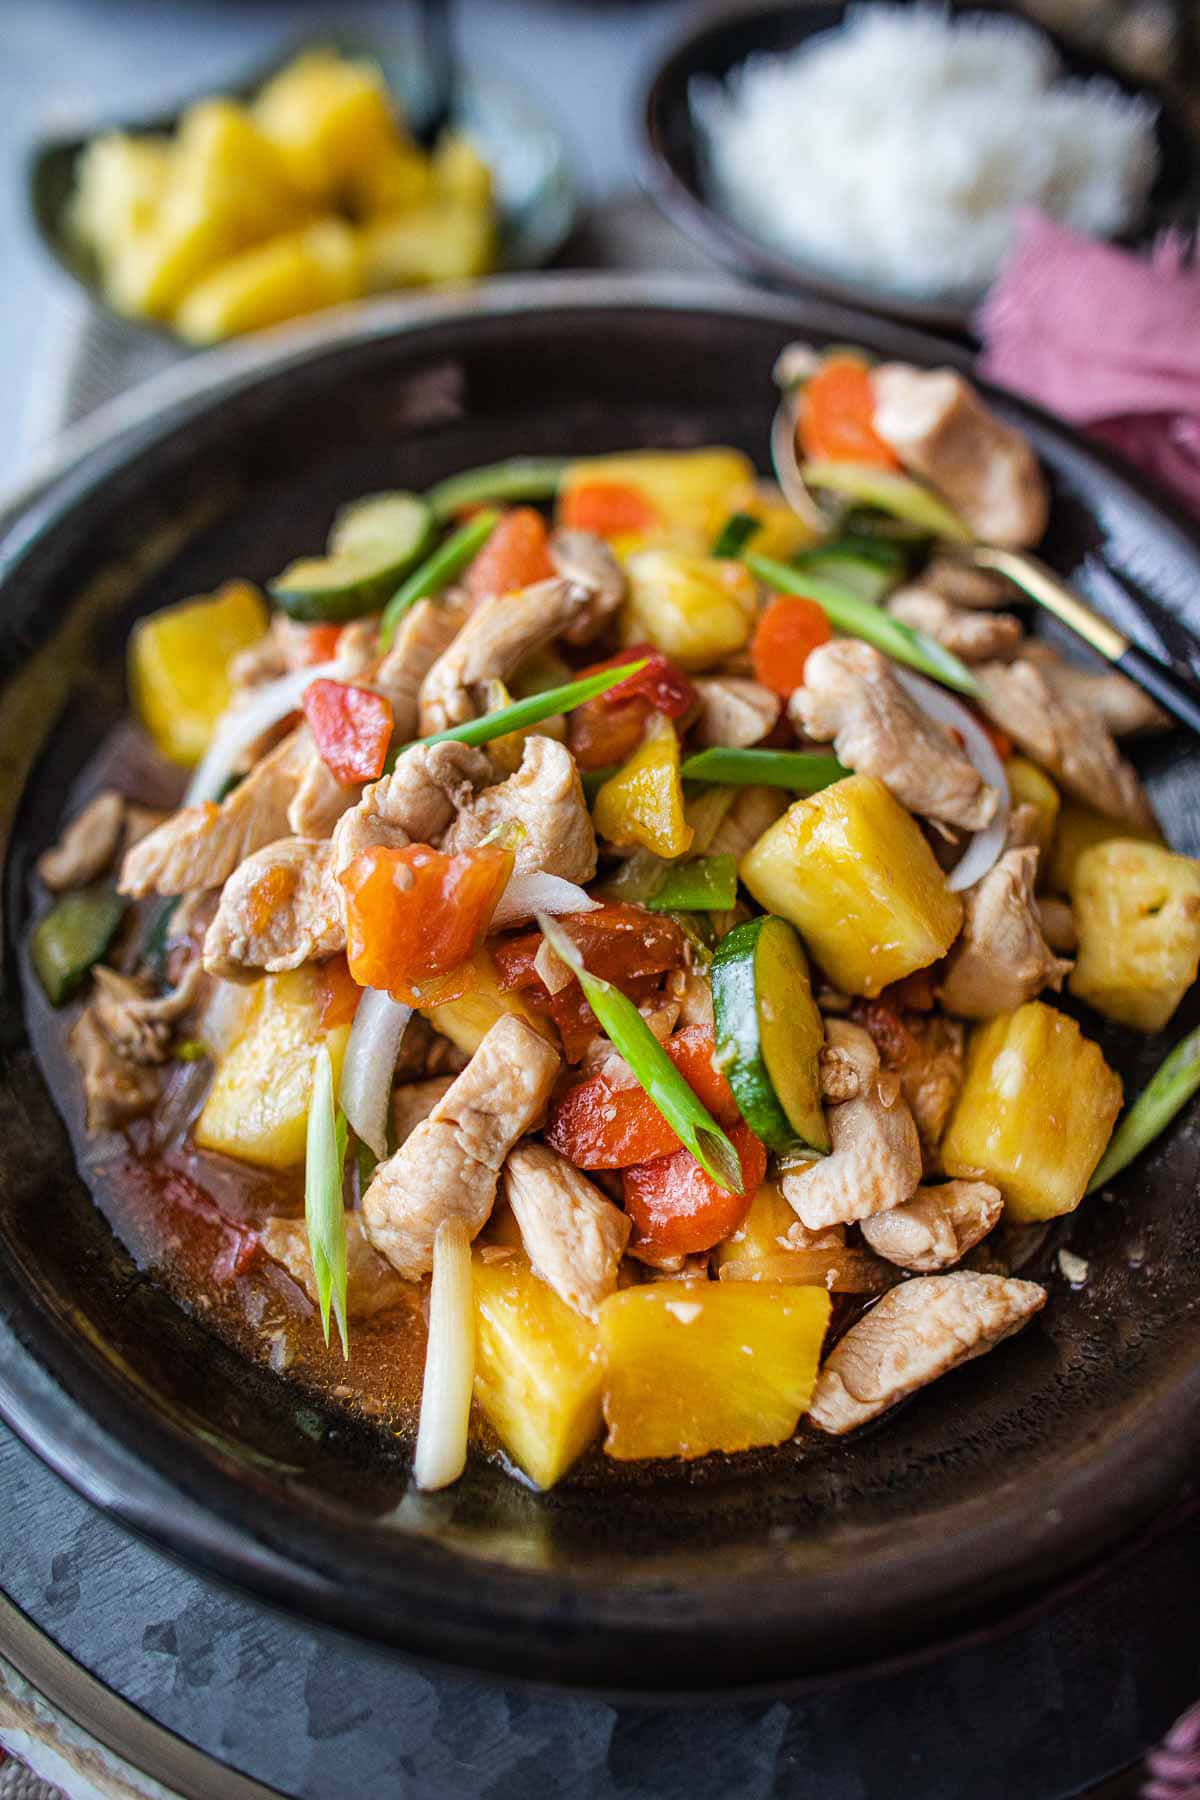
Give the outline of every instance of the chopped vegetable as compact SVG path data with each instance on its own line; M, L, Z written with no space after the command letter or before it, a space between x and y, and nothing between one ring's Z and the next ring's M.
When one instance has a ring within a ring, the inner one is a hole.
M946 954L962 922L962 903L950 889L917 822L877 779L856 774L796 803L762 835L740 863L740 878L760 905L788 919L800 932L809 950L836 986L846 992L870 996Z
M627 564L629 595L623 612L622 633L628 643L648 639L686 671L704 670L744 647L750 635L757 609L756 582L742 563L664 549L647 549L629 557Z
M597 1327L569 1306L534 1274L523 1254L489 1263L477 1253L473 1262L476 1320L475 1398L508 1455L540 1489L553 1487L594 1440L601 1426L601 1392L604 1374Z
M596 770L627 760L641 742L649 718L655 710L674 720L683 717L699 702L693 683L670 660L650 644L637 644L615 657L584 672L589 675L639 662L641 670L572 712L568 724L568 744L582 770Z
M564 878L539 871L528 871L513 874L498 903L491 921L491 930L498 931L532 920L539 910L555 916L583 914L600 908L601 903L589 897L585 890Z
M329 664L303 667L257 687L248 699L224 714L187 788L185 804L194 805L223 798L238 778L238 765L245 752L270 728L285 719L302 706L304 693L312 682L323 677L338 678L344 673L343 666L336 661Z
M744 510L755 489L754 469L746 457L733 449L718 447L683 451L637 451L571 461L564 472L559 499L560 522L594 531L614 542L618 553L649 543L702 555L731 511Z
M392 999L386 992L368 988L362 994L348 1040L339 1091L339 1103L350 1127L381 1161L387 1154L389 1109L396 1061L404 1034L412 1015L412 1007Z
M1045 872L1045 884L1052 893L1068 896L1072 891L1076 865L1083 854L1095 844L1120 839L1163 843L1162 835L1157 825L1139 826L1112 818L1069 796L1061 804L1048 868Z
M882 470L898 470L901 464L894 450L878 435L873 423L875 406L868 362L856 354L836 351L822 358L819 365L797 393L798 436L806 459L851 463Z
M446 741L456 741L474 745L482 745L512 732L525 729L559 713L567 712L605 692L623 679L622 668L617 668L559 686L514 702L508 707L428 736L421 741L428 744ZM390 752L388 763L392 767L404 746ZM641 667L640 663L625 672L632 673Z
M711 555L717 558L737 558L755 534L760 533L762 522L751 514L743 512L735 512L726 521L711 546Z
M627 534L640 536L653 531L661 522L659 511L633 487L610 482L597 482L576 487L563 497L559 517L564 527L588 531L605 539L619 538Z
M1200 963L1200 861L1136 839L1116 839L1094 845L1077 858L1071 886L1072 909L1079 938L1078 956L1069 981L1071 992L1111 1019L1149 1033L1162 1030L1196 979Z
M678 736L671 723L656 715L643 743L625 765L601 787L594 803L593 816L597 834L616 847L640 846L668 859L681 856L689 849L693 834L685 819Z
M330 1309L337 1321L344 1357L349 1358L346 1300L347 1296L347 1258L343 1189L347 1134L346 1120L335 1109L334 1071L327 1045L319 1044L313 1061L305 1162L305 1210L310 1254L326 1345L329 1341Z
M786 698L798 687L803 686L805 666L812 651L830 640L832 634L827 614L816 601L797 595L773 599L760 616L752 639L752 654L755 676L765 687Z
M543 517L531 507L518 507L503 516L467 570L464 584L472 601L476 603L490 596L510 593L552 576L554 572L548 549L548 531Z
M799 1143L821 1153L830 1147L821 1101L819 1059L825 1028L813 998L807 962L798 934L786 920L766 914L740 923L722 941L713 960L712 977L719 1066L727 1074L741 1113L757 1136L774 1151L788 1151Z
M454 998L423 1006L421 1010L424 1017L464 1055L472 1056L493 1025L506 1014L514 1014L553 1042L554 1030L531 1009L521 992L504 989L494 960L484 947L474 953L464 974L464 991Z
M210 598L188 600L155 613L136 624L129 644L129 679L136 709L157 747L172 761L189 766L200 760L233 692L227 668L233 656L261 639L267 628L267 613L259 592L246 582L230 582Z
M385 990L395 998L416 1006L459 997L469 985L469 960L481 942L512 871L513 853L497 843L450 855L416 843L399 849L378 844L362 851L339 878L346 896L347 952L352 976L363 986Z
M846 533L838 539L802 549L790 559L795 568L818 577L831 579L869 603L877 603L903 579L907 564L903 550L896 544L878 537Z
M1089 1194L1102 1188L1148 1147L1166 1128L1186 1103L1200 1088L1200 1030L1199 1026L1176 1045L1120 1121L1088 1185Z
M550 500L557 493L566 464L564 459L551 456L509 459L460 473L437 484L428 491L426 498L438 520L444 522L470 508L506 501Z
M431 509L425 500L411 493L393 492L370 496L340 510L330 532L326 557L296 560L268 585L273 598L291 616L302 621L345 622L378 609L400 578L425 555L437 530Z
M909 476L847 462L820 460L805 463L801 470L802 478L809 487L830 492L860 508L884 513L914 526L938 540L959 543L971 543L972 533L962 520L926 486Z
M733 786L770 786L807 794L816 792L844 779L850 772L829 752L795 752L754 749L734 749L712 748L690 756L681 767L683 779Z
M730 911L736 903L737 893L736 859L730 852L710 856L696 857L667 868L654 891L644 902L651 910L662 912L687 911Z
M303 694L303 709L320 756L335 778L344 785L377 780L383 772L394 723L392 708L388 700L374 691L325 678L314 679Z
M768 587L819 603L835 629L864 640L904 664L975 699L979 693L978 679L959 658L925 633L915 630L836 582L803 572L749 552L744 559L747 565Z
M600 1311L600 1336L605 1358L604 1415L607 1423L606 1454L620 1460L659 1457L695 1458L716 1450L731 1453L790 1439L812 1395L832 1304L823 1289L723 1282L668 1282L627 1289L605 1300Z
M464 1220L453 1216L439 1223L434 1238L427 1349L413 1474L417 1487L429 1492L454 1483L465 1468L475 1360L475 1327L471 1248Z
M589 974L570 934L543 913L537 921L552 949L576 975L604 1033L627 1062L631 1071L685 1146L708 1175L727 1192L741 1192L743 1175L735 1148L670 1059L633 1002L609 982Z
M466 568L482 549L499 522L500 513L485 509L449 537L420 564L387 602L381 618L379 643L382 651L389 649L400 620L418 601L437 595Z
M719 1279L724 1282L766 1282L822 1288L831 1293L869 1294L882 1292L897 1279L899 1271L864 1249L840 1242L840 1234L831 1233L827 1242L815 1248L792 1248L785 1236L796 1223L796 1215L775 1183L762 1183L742 1224L716 1247L715 1258Z
M996 1185L1004 1196L1007 1217L1020 1223L1040 1221L1072 1211L1081 1200L1103 1152L1121 1105L1122 1086L1096 1044L1085 1038L1075 1020L1036 1000L977 1029L972 1037L963 1088L941 1145L941 1161L949 1176L980 1177Z
M679 1138L649 1094L641 1087L612 1087L602 1073L575 1084L553 1103L545 1135L547 1142L580 1169L621 1169L671 1156L682 1147ZM662 1048L696 1095L720 1123L734 1125L739 1114L727 1077L714 1066L714 1035L704 1027L692 1026L667 1037Z
M982 721L958 700L924 678L904 669L895 669L894 676L920 710L957 735L966 754L977 769L983 782L998 794L998 805L989 824L970 838L946 880L950 892L962 892L976 885L991 869L1006 848L1010 814L1009 790L1002 761Z
M100 883L64 894L35 925L30 944L31 960L46 995L53 1006L61 1006L76 993L91 968L103 958L125 915L128 906L111 885Z
M767 1150L743 1121L730 1126L730 1137L740 1157L742 1192L734 1194L715 1184L686 1149L626 1168L623 1175L624 1208L634 1222L636 1249L664 1257L704 1252L734 1231L744 1218L754 1193L766 1174Z

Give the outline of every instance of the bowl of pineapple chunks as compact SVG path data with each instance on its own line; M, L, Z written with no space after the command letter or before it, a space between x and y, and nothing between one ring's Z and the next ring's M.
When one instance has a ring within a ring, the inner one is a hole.
M419 66L408 53L368 54L351 46L302 48L228 94L210 94L152 122L44 144L35 152L30 171L30 200L41 239L56 259L100 303L123 317L165 330L184 343L199 347L384 292L470 283L494 271L536 268L553 255L571 228L575 204L571 179L558 135L519 93L495 81L460 80L452 119L430 150L422 149L405 123L419 105Z

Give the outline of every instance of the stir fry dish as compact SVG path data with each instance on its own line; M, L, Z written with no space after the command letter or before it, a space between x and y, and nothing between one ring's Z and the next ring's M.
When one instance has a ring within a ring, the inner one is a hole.
M1014 589L962 559L965 541L1033 545L1048 521L1048 489L1031 446L960 377L841 352L792 357L798 458L813 504L803 518L739 451L719 447L507 462L346 505L321 552L290 563L261 591L242 579L141 620L129 647L136 720L101 756L60 843L41 858L29 961L69 1035L89 1138L119 1197L110 1216L134 1255L195 1312L288 1378L414 1442L416 1482L434 1489L459 1477L471 1445L549 1489L596 1443L614 1460L687 1459L851 1431L1024 1327L1043 1306L1046 1230L1140 1153L1200 1085L1200 1033L1183 1040L1132 1106L1092 1034L1096 1015L1149 1034L1166 1030L1200 963L1200 863L1167 847L1121 739L1166 721L1125 677L1077 665L1026 632ZM178 765L192 769L181 806L153 809L147 767L166 793Z

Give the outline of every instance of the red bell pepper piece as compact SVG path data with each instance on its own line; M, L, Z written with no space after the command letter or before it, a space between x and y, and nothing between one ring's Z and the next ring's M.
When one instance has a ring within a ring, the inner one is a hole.
M650 531L661 522L657 509L637 490L624 484L597 482L580 485L569 490L560 504L559 515L563 526L589 531L605 538Z
M803 684L806 662L812 651L829 640L832 634L827 616L817 602L802 597L780 596L772 599L759 618L752 641L752 658L757 679L773 692L786 697Z
M647 1249L664 1256L685 1255L710 1249L741 1225L767 1169L766 1149L743 1122L730 1127L729 1134L741 1161L743 1193L734 1195L717 1186L686 1149L624 1170L623 1181L625 1208L634 1223L633 1249Z
M505 514L466 571L465 584L473 605L490 596L508 594L552 576L554 572L548 551L548 531L542 516L531 507L519 507Z
M346 893L347 953L350 971L358 984L386 990L399 1000L418 1006L441 1003L468 991L475 975L469 960L485 934L493 912L512 872L513 852L494 844L450 855L419 844L398 849L376 845L360 853L339 878Z
M627 759L641 742L649 715L656 711L677 720L697 705L698 695L693 683L665 654L644 642L581 672L588 675L620 667L624 663L645 659L645 668L573 711L568 718L568 743L579 766L585 769L604 768Z
M680 1140L641 1086L615 1089L599 1074L570 1088L553 1106L545 1133L547 1142L580 1169L623 1168L670 1156L681 1148ZM733 1124L739 1114L726 1077L713 1067L714 1036L707 1028L693 1025L666 1039L663 1048L719 1124Z
M322 677L309 684L303 696L303 709L321 757L337 780L347 784L374 781L382 775L394 727L392 707L384 697L366 689Z

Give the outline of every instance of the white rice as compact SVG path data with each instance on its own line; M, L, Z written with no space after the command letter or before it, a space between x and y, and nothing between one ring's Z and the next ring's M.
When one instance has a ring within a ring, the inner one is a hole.
M1059 80L1056 54L1043 32L1014 19L974 15L952 19L936 8L865 5L851 10L844 25L786 56L754 55L722 85L707 79L693 82L690 105L706 147L712 198L745 229L783 251L819 262L831 270L914 293L973 292L988 285L1008 249L1017 208L1034 204L1063 222L1092 235L1111 236L1135 221L1156 175L1155 107L1103 80Z

